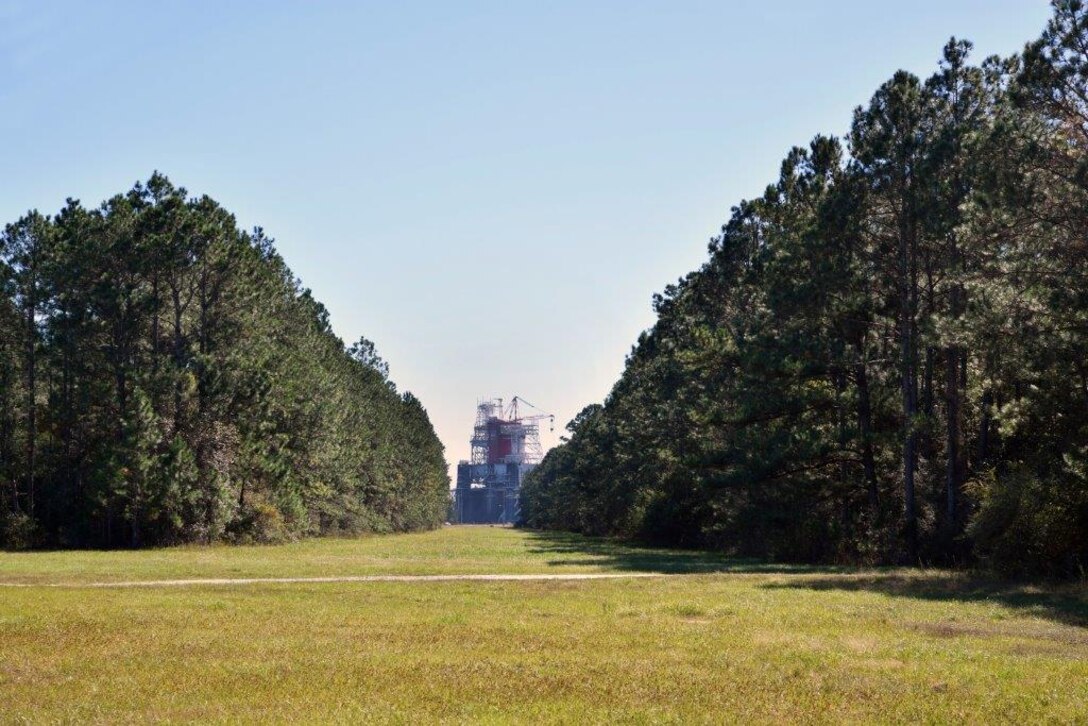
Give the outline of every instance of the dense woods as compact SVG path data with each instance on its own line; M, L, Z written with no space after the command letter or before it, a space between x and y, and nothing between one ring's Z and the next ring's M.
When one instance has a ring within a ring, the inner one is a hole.
M190 198L160 174L92 210L71 199L53 218L33 212L5 227L0 249L0 546L137 546L199 541L269 541L315 534L418 529L436 526L445 516L449 488L443 449L420 402L409 393L398 394L372 344L364 339L348 348L331 331L327 310L298 282L262 231L240 232L232 216L208 197Z
M857 111L845 141L821 135L786 155L779 178L761 197L741 203L709 247L709 261L655 298L657 324L640 338L604 406L588 406L569 426L569 441L550 452L523 488L522 509L526 524L800 561L979 563L1015 573L1083 574L1088 558L1088 15L1080 0L1057 0L1046 31L1018 57L969 62L970 42L949 41L936 73L926 80L898 71Z

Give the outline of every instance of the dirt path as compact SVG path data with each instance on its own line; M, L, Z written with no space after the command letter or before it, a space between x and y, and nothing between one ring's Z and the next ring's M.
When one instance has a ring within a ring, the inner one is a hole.
M211 578L105 582L29 583L0 583L0 587L35 588L122 588L155 587L221 586L240 586L260 584L310 584L333 583L480 581L489 582L516 581L568 581L647 578L676 576L663 573L580 573L554 574L487 574L413 575L385 575L306 577Z

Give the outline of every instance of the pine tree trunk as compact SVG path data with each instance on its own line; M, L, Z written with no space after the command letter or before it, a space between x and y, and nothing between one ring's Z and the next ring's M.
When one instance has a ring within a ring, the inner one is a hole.
M27 466L26 479L27 483L28 511L30 516L34 516L35 504L36 455L36 433L37 429L36 410L36 339L37 335L35 318L36 301L33 289L34 282L31 278L25 311L26 319L26 357L27 405L26 460Z
M152 305L151 328L151 366L152 372L158 373L159 363L159 315L161 306L160 303L160 283L158 271L153 274L152 285Z
M879 502L879 495L876 476L874 451L872 439L872 424L871 401L867 371L865 363L861 362L855 366L855 378L858 391L858 427L861 440L863 472L868 499L868 504L874 524L879 524L880 515Z
M73 357L73 345L72 341L74 334L71 328L70 317L66 310L63 314L65 320L63 348L61 354L61 413L60 417L61 427L60 436L62 444L62 458L64 469L65 482L73 481L72 441L75 415L72 391L73 385L72 361Z
M915 315L917 290L916 273L916 254L912 224L907 217L908 212L905 203L899 237L900 311L900 340L902 403L905 432L903 452L904 502L904 518L907 553L910 564L916 564L918 560L918 548L915 479L917 456L917 433L915 427L915 419L918 412L918 388L915 357L916 342Z
M14 465L15 451L14 431L15 427L15 414L13 396L8 394L13 391L13 375L4 363L4 358L0 358L0 380L0 405L0 475L6 488L10 490L12 511L17 513L21 511L18 493L18 486L16 470ZM7 352L0 347L0 357Z
M960 424L960 400L958 380L958 370L959 352L957 348L951 346L948 350L948 358L946 368L947 451L946 472L946 516L950 529L955 527L957 516L957 501L958 493L961 483Z
M124 427L127 414L128 388L128 349L127 334L130 323L132 310L131 291L126 290L125 301L114 324L115 380L117 409L118 407L116 436L119 443L125 441L125 432Z
M922 410L925 416L929 417L933 415L935 400L934 370L936 366L935 356L936 350L931 346L927 346L925 353L924 371L923 376L924 386L922 400Z
M182 320L183 310L180 297L180 288L174 284L172 291L173 307L174 311L173 320L173 358L175 379L174 388L174 414L173 429L175 436L180 429L182 414L182 381L181 377L184 360L184 344L182 332Z
M949 345L946 350L945 406L947 423L946 440L946 518L950 533L956 530L958 499L964 476L965 466L961 443L962 433L962 399L961 392L966 386L966 354L956 345ZM961 283L957 280L949 289L949 314L954 321L958 321L963 312L964 289ZM950 237L949 269L952 275L959 276L963 271L955 234Z

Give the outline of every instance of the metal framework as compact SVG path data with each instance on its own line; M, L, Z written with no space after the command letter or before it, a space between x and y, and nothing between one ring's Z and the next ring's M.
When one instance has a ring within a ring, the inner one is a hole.
M504 407L502 398L479 400L470 446L470 459L459 462L451 510L451 521L466 523L515 523L519 515L518 496L523 479L544 457L539 435L539 423L546 419L554 431L554 417L516 396ZM524 414L525 407L538 412Z

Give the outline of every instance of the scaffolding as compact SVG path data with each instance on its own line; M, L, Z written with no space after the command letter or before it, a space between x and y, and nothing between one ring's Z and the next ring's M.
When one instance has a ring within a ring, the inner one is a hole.
M517 522L520 514L518 499L519 491L524 478L543 458L539 425L545 419L554 431L554 416L542 411L516 395L505 408L501 398L478 400L476 418L470 445L470 458L458 463L456 487L452 494L451 521L457 523L489 523L512 524ZM539 413L524 414L524 408L533 409Z

